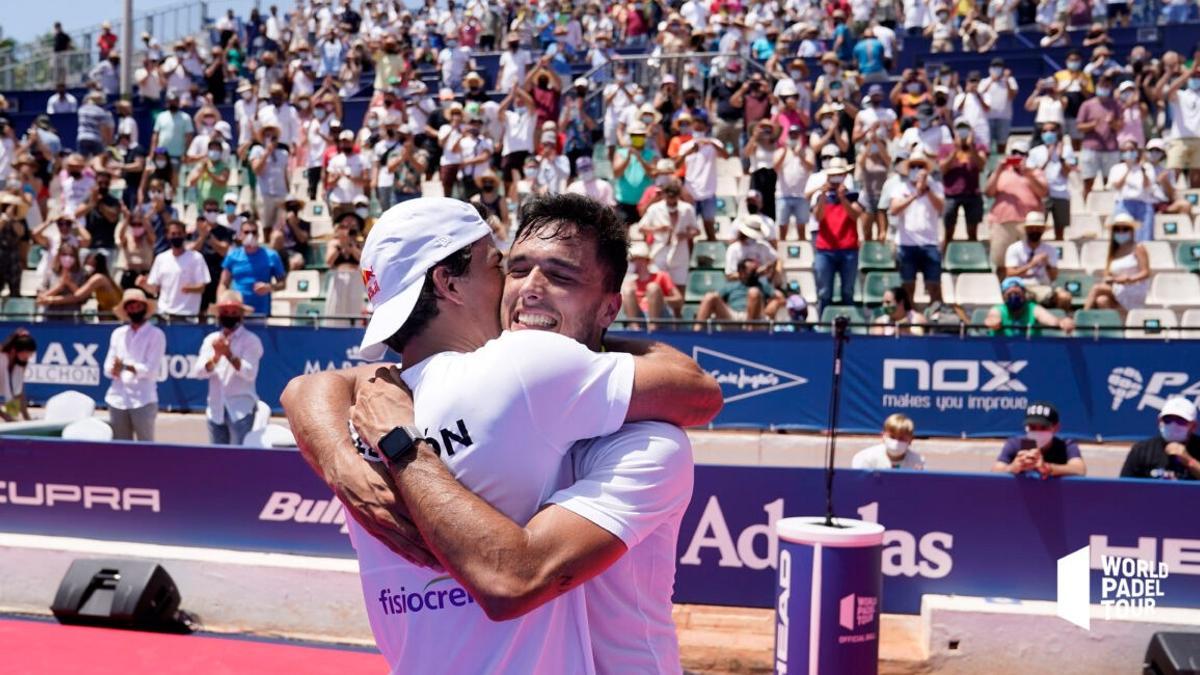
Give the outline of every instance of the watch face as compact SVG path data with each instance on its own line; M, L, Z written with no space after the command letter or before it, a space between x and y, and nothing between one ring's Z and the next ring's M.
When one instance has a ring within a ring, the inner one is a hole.
M415 441L420 438L418 430L402 427L396 427L379 441L379 450L386 458L389 463L393 463L404 458L410 454L414 447Z

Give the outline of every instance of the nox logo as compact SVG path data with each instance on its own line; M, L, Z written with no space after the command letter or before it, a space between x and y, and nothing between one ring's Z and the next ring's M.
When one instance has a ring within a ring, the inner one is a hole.
M1028 364L1027 360L1007 361L977 360L936 360L932 362L920 359L884 359L883 390L893 390L897 388L897 381L901 372L913 372L916 377L916 389L920 391L970 392L1027 392L1027 387L1016 377ZM985 375L988 380L979 385Z
M714 377L721 386L725 403L762 395L805 384L808 380L803 377L748 360L736 357L713 350L697 346L693 348L693 357L705 372Z

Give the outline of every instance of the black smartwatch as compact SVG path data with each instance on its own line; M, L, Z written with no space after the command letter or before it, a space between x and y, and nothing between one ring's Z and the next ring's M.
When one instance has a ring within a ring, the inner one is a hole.
M376 445L380 454L384 456L384 461L390 466L402 465L413 458L416 452L416 443L425 438L418 428L411 426L399 426L394 428L380 439Z

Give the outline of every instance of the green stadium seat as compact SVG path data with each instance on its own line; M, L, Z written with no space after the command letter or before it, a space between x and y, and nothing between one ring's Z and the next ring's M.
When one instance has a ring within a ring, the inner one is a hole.
M867 334L869 320L858 307L831 305L824 308L821 314L820 325L815 329L819 332L832 332L832 322L839 316L846 316L851 323L850 330L851 334Z
M317 326L319 321L323 313L324 308L323 304L308 302L301 302L296 305L295 313L296 317L293 320L293 325L300 326Z
M718 270L723 270L725 263L726 243L717 241L695 241L690 262L691 269Z
M1176 249L1176 261L1179 267L1185 270L1194 271L1200 271L1200 240L1188 240L1178 242Z
M327 242L311 241L309 246L307 255L305 257L305 268L321 270L326 269L325 259Z
M944 269L950 273L973 272L990 272L991 268L987 249L981 242L953 241L948 244L945 257Z
M865 279L862 283L861 304L873 306L881 303L885 292L901 283L899 272L881 271L872 271L865 274Z
M859 255L859 269L863 271L878 270L888 271L897 269L896 253L888 243L876 241L866 241L861 244Z
M46 250L41 245L33 245L30 249L27 257L26 264L26 269L36 269Z
M687 320L694 320L698 312L699 307L699 303L685 303L682 309L682 319Z
M777 249L777 253L783 265L783 269L788 271L813 269L815 252L812 243L801 241L798 242L779 242Z
M985 336L990 335L990 331L984 327L986 319L991 309L990 307L976 307L972 312L970 318L970 325L972 326L969 330L969 334L977 336Z
M699 302L707 292L720 290L726 282L724 274L721 270L693 270L689 274L685 297L685 302Z
M8 297L2 299L1 313L15 317L19 320L29 320L33 319L37 312L37 306L34 298L18 297Z
M731 219L737 218L738 212L738 204L736 196L730 195L716 197L717 215L727 217Z
M1072 306L1081 306L1086 300L1092 288L1096 282L1093 276L1085 272L1061 271L1054 284L1054 288L1063 288L1072 295Z
M1085 310L1081 309L1075 313L1074 318L1076 324L1075 337L1122 337L1124 323L1118 311L1109 309L1101 309Z

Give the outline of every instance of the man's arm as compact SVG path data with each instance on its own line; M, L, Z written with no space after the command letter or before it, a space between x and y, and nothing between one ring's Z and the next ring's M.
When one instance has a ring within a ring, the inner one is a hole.
M703 371L693 359L664 343L645 340L607 336L604 341L606 350L632 354L635 358L634 384L626 421L653 420L666 421L681 427L708 424L720 411L724 401L720 386L712 376Z

